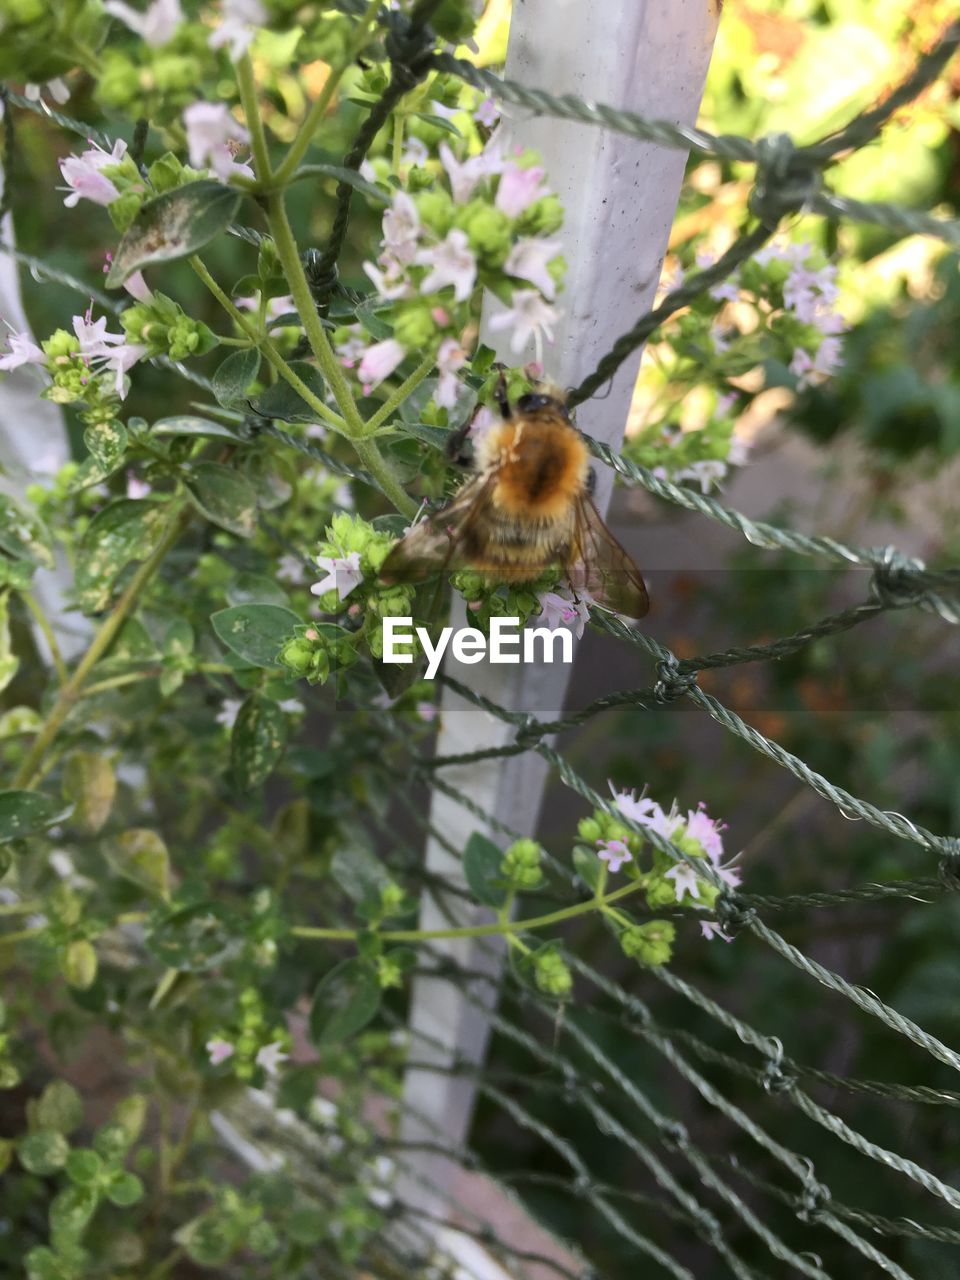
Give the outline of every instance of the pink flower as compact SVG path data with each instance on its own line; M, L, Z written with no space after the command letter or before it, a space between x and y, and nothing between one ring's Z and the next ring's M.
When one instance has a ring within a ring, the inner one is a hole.
M418 212L415 204L409 195L401 191L396 193L390 206L385 210L382 221L384 250L399 264L407 264L414 260L418 240L421 233L421 226Z
M494 136L480 155L472 157L461 163L455 157L446 143L440 143L439 156L449 179L455 203L464 203L469 200L477 184L485 178L501 171L503 165L499 142Z
M547 265L561 252L562 246L560 241L535 238L524 238L515 243L503 267L506 274L527 280L536 285L542 294L550 301L555 297L556 287Z
M100 171L106 167L120 163L127 149L125 142L120 138L109 153L95 145L78 156L71 155L59 162L62 175L68 185L69 192L64 201L65 207L74 208L81 199L88 199L97 204L106 206L116 200L120 194L114 183Z
M589 620L589 600L586 593L582 593L575 599L570 591L564 590L560 592L543 592L538 595L542 619L552 631L561 625L572 627L577 638L581 638L586 624Z
M245 143L249 141L249 132L235 120L225 103L209 103L198 100L183 111L183 119L186 129L190 165L196 168L210 167L221 181L226 181L230 176L242 172L246 176L254 176L248 165L237 165L230 143Z
M660 835L670 841L683 821L680 816L672 810L667 814L659 804L646 796L635 797L632 792L616 793L610 783L615 805L626 818Z
M128 470L126 474L126 494L127 498L135 500L143 499L151 492L151 488L150 484L139 478L134 471Z
M220 25L209 37L208 43L211 48L218 48L229 44L231 60L237 61L246 51L254 36L256 27L265 24L268 15L259 0L223 0L223 19Z
M721 825L708 815L702 803L696 810L688 811L685 827L685 835L700 844L706 855L714 865L718 865L723 859L723 842L720 833Z
M311 594L321 596L336 588L338 599L342 602L363 580L363 575L360 569L360 553L355 551L343 557L334 557L316 556L317 567L326 572L326 577L311 586Z
M618 840L609 840L605 841L598 841L598 857L607 864L608 869L612 874L618 871L624 862L632 861L632 855L625 842Z
M35 344L27 331L22 333L12 332L8 337L9 353L0 357L0 370L10 371L26 363L46 364L46 357L41 348Z
M414 291L411 285L402 274L403 268L399 262L387 260L385 273L371 262L364 262L362 266L364 271L373 283L379 297L385 300L392 300L413 295Z
M704 938L708 940L718 937L727 942L732 942L733 938L727 935L719 923L712 920L704 920L700 922L701 932Z
M495 200L496 207L513 219L518 217L534 202L550 192L542 185L546 170L539 166L523 168L509 162L504 168L499 182Z
M209 1056L210 1063L214 1066L218 1066L233 1056L235 1050L234 1045L219 1036L208 1041L205 1047Z
M123 287L135 300L146 303L152 302L154 295L147 285L142 271L136 271L125 280Z
M474 120L488 128L492 128L496 123L500 116L500 110L495 101L492 97L489 97L481 103L473 114Z
M335 349L342 365L346 368L353 368L362 358L367 349L367 345L364 339L358 334L354 334L347 340L337 345Z
M460 383L456 375L465 362L466 355L463 349L455 339L447 338L441 343L437 357L437 367L439 371L438 385L433 398L438 407L450 409L455 407L460 388Z
M686 894L693 898L699 899L700 895L698 878L694 869L684 862L678 862L665 873L665 878L673 880L677 902L681 903Z
M430 723L434 721L438 713L438 709L435 703L427 701L418 701L415 706L418 717L425 722Z
M365 394L391 374L404 359L406 352L404 347L395 339L386 339L367 348L360 363L358 375L363 386Z
M713 287L709 291L709 296L716 301L723 301L736 302L739 297L740 291L738 283L734 280L728 279Z
M106 0L104 7L106 12L118 18L131 30L141 37L151 47L160 47L169 42L183 21L183 14L178 0L154 0L142 14L120 0Z
M117 347L106 357L104 367L115 373L115 392L121 399L125 399L126 391L125 375L133 365L146 355L148 349L146 345L129 343Z
M542 340L553 341L553 326L559 318L559 312L545 301L537 290L514 290L511 308L502 311L492 317L488 325L493 331L512 329L511 350L519 354L532 339L537 347L537 359L542 360Z
M464 231L454 228L447 234L446 238L434 247L420 250L416 255L415 263L432 268L420 284L420 292L425 294L453 285L455 300L463 302L469 297L476 279L477 267L475 255L469 247L468 237Z

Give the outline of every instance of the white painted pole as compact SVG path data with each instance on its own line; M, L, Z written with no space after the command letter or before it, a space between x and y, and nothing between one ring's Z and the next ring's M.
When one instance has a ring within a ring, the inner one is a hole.
M571 122L527 117L514 107L507 122L509 141L536 148L543 155L549 183L567 210L562 237L569 266L556 342L545 355L546 374L561 386L577 385L615 341L653 302L687 154ZM510 79L684 124L695 121L717 26L717 0L515 0L506 71ZM480 1063L484 1056L490 1028L479 1010L446 981L421 977L415 984L410 1022L412 1055L444 1066L457 1057ZM539 755L530 754L445 769L442 777L490 815L522 834L535 833L547 769ZM435 1142L439 1131L454 1145L465 1139L476 1090L470 1079L417 1070L407 1073L405 1097L411 1109L427 1119L405 1121L405 1139ZM502 706L551 719L562 707L570 668L557 664L538 668L482 665L457 670L458 678ZM447 690L443 696L437 755L459 754L507 742L513 730ZM622 438L640 357L638 352L615 376L605 397L580 407L577 421L584 430L616 447ZM458 851L482 823L440 792L433 793L430 819L434 827ZM441 944L443 953L462 965L496 975L503 959L469 939ZM433 839L425 851L428 870L462 884L461 861ZM424 929L445 927L450 917L428 894L423 900L420 923ZM430 1154L420 1166L439 1186L455 1175L454 1163ZM406 1201L436 1211L438 1201L410 1181L401 1192ZM609 501L613 476L600 469L595 500L603 512ZM519 362L487 327L483 338L506 363ZM463 925L481 922L485 914L460 906L456 916ZM492 827L484 833L504 844Z

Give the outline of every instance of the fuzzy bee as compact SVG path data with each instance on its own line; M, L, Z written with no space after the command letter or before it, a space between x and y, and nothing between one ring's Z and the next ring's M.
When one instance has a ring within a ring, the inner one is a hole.
M384 583L419 582L438 572L466 568L484 574L490 582L512 584L534 581L552 568L565 577L574 594L582 593L615 612L637 620L648 611L648 598L641 572L604 523L591 498L592 475L587 444L571 420L562 398L550 389L524 395L511 407L502 378L496 395L502 418L482 435L476 446L473 474L446 505L414 526L392 550L380 571ZM454 456L463 446L467 427L451 440Z

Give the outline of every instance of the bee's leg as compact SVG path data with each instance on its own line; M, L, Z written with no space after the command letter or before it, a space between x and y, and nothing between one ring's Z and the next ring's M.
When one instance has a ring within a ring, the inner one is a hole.
M494 391L494 397L503 418L508 420L512 415L512 409L509 401L507 384L505 374L501 367Z
M448 436L444 450L448 463L460 467L469 467L472 463L472 448L466 448L472 428L481 408L479 404L465 422Z
M593 466L589 466L587 471L585 487L587 495L592 498L595 494L597 482L597 475L596 470Z

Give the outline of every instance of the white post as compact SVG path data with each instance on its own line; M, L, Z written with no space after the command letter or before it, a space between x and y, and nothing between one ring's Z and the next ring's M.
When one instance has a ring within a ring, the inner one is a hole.
M531 118L509 107L508 138L542 153L550 186L564 202L566 217L562 237L569 267L556 340L545 356L546 375L561 386L575 386L654 299L687 153L549 117ZM717 25L717 0L606 0L602 5L573 0L524 0L514 4L506 78L684 124L695 123ZM482 1014L446 981L420 977L414 989L410 1026L412 1056L446 1066L455 1055L482 1063L490 1030ZM522 834L534 834L547 768L536 753L444 769L442 777L490 815ZM463 1141L470 1123L475 1089L470 1079L417 1070L407 1074L405 1099L426 1121L406 1120L404 1138L435 1142L438 1130L453 1144ZM570 668L558 664L540 667L479 665L468 669L470 687L503 706L551 719L562 707ZM511 727L445 691L436 753L441 757L501 745L511 739ZM582 429L616 447L622 439L640 352L620 368L604 398L581 406L577 419ZM440 792L433 794L430 821L457 851L482 823ZM463 966L497 974L502 959L469 939L442 943L442 951ZM462 883L460 860L431 839L425 856L429 871ZM450 921L431 896L424 896L420 924L425 929L445 927ZM453 1164L431 1154L421 1165L440 1186L454 1174ZM596 504L604 511L610 499L612 475L600 468ZM402 1198L435 1210L438 1204L410 1181ZM483 339L509 364L518 361L487 329ZM459 907L462 924L479 923L485 915ZM502 844L504 839L492 828L486 833Z

